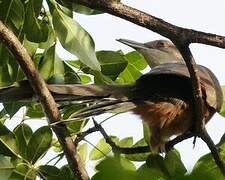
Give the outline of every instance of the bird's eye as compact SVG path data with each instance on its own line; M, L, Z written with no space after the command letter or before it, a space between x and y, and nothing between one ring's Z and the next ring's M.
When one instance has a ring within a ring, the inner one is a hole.
M164 47L166 45L165 42L161 41L160 40L157 44L158 47Z

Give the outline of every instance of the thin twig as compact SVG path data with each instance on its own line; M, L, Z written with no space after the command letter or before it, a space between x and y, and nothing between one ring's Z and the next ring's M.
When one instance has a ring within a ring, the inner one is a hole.
M113 140L112 140L110 136L109 137L103 127L99 124L93 119L94 124L95 126L101 133L105 139L106 143L107 143L112 147L112 151L115 153L130 154L141 153L150 152L149 146L137 147L133 147L129 148L131 147L126 148L117 146Z
M107 156L107 154L106 154L100 149L92 143L89 141L85 139L82 139L89 144L94 148L104 155L106 158Z
M64 153L61 153L57 155L51 159L46 163L46 165L53 161L54 160L58 158L61 159L63 157ZM57 159L57 161L58 161L58 160ZM57 163L56 162L56 164L57 164ZM54 163L54 165L55 165L55 164Z
M176 44L176 41L175 43L177 47L181 53L185 61L190 74L190 76L192 83L192 89L194 100L194 111L195 109L194 118L194 132L197 133L201 131L201 130L205 128L203 106L204 106L202 96L200 81L200 79L198 75L197 65L196 64L193 56L188 45L184 45Z
M79 142L83 140L84 140L85 137L94 132L96 132L100 130L95 126L93 127L92 127L85 131L78 134L77 135L77 136L74 142L77 146Z
M185 133L181 135L176 137L170 141L166 143L165 148L166 152L168 152L177 144L183 141L184 140L185 140L194 136L194 134L192 132L188 131L189 132L185 132Z

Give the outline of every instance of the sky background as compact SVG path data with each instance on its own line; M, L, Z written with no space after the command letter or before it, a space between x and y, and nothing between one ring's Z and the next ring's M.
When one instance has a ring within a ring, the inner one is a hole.
M223 20L225 16L225 1L219 0L212 1L200 0L190 0L186 1L176 0L124 0L123 3L163 19L164 20L173 24L187 28L213 33L225 36L225 24ZM116 17L106 14L90 16L74 14L74 18L90 33L95 42L96 50L121 50L124 52L132 51L132 49L116 41L115 39L124 38L141 42L145 42L165 38L151 31ZM225 85L225 50L200 44L192 44L191 47L192 52L198 64L201 64L211 69L216 75L222 86ZM103 124L103 126L109 135L115 135L122 138L129 136L133 136L135 140L141 139L143 137L142 132L142 125L140 119L136 116L130 113L126 113L115 117ZM189 139L175 146L180 151L182 159L186 167L190 170L198 158L209 151L206 145L198 138L195 148L193 150L193 139ZM225 131L225 119L216 114L207 125L207 130L216 144ZM58 52L60 56L65 59L70 59L75 57L58 46ZM93 133L86 139L96 145L101 135L97 133ZM94 173L93 169L95 164L92 162L88 162L87 167L90 174ZM37 121L30 121L35 130L41 124ZM101 121L107 116L102 115L96 120ZM47 157L49 158L52 154L50 153ZM13 121L8 121L9 125ZM10 125L13 129L13 124Z

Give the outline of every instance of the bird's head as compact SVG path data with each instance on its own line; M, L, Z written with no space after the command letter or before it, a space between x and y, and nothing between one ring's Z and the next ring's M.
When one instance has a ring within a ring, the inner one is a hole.
M158 65L168 63L184 63L184 61L179 51L176 47L171 41L165 40L158 40L152 41L145 43L141 43L130 40L124 39L118 39L118 41L129 46L133 48L142 54L151 68L152 68Z

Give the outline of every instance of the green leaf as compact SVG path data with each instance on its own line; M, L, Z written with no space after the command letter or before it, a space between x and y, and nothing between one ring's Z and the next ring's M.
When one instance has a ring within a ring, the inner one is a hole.
M52 75L48 80L47 83L50 84L65 84L65 79L63 74L56 74Z
M69 61L69 64L77 68L80 68L84 73L93 75L94 76L94 80L95 84L113 84L114 82L113 80L102 73L103 72L93 70L88 67L85 65L81 63L78 62L80 61Z
M33 164L41 157L44 155L51 146L52 138L52 133L51 129L47 126L43 126L34 132L28 143L27 153L27 157L29 161Z
M216 147L223 147L225 144L224 145L225 141L225 135L224 133L220 140L218 144L216 144Z
M151 153L149 152L145 153L141 153L133 154L129 154L125 155L126 158L133 161L146 161L146 160ZM135 147L148 146L148 145L145 140L144 138L142 139L141 139L135 143L132 147Z
M217 180L223 180L224 178L224 177L221 173L219 169L215 163L215 162L211 154L207 154L207 155L202 156L197 162L194 167L193 170L190 175L191 179L198 179Z
M99 63L95 54L95 51L94 42L90 35L74 20L68 16L63 13L56 5L52 15L53 17L53 23L55 31L63 47L71 53L76 55L81 61L81 62L85 64L94 70L100 71L101 68Z
M119 141L117 145L120 147L131 147L133 144L133 137L127 137Z
M55 44L48 49L47 49L44 55L44 57L42 61L39 65L39 71L44 79L47 80L54 75L59 74L64 74L65 70L63 61L59 58L55 51Z
M18 112L20 108L24 106L24 103L18 102L11 102L9 103L3 103L5 109L8 115L9 113L10 117L11 118Z
M78 60L68 60L65 62L72 66L78 69L82 68L81 67L81 62Z
M114 84L114 83L111 79L100 72L98 71L92 71L90 74L94 75L94 80L95 84Z
M124 84L125 83L132 83L136 82L136 81L142 74L135 66L129 63L123 72L119 75L117 80L116 81L116 82Z
M128 63L126 57L122 54L118 52L112 51L98 51L96 54L99 61L101 65L101 71L105 76L109 77L113 80L115 80L118 76L126 67Z
M148 179L155 180L167 180L167 179L161 171L160 169L154 168L150 168L146 165L148 164L143 164L136 172L137 176L137 180L150 180Z
M73 114L82 109L86 107L86 105L76 105L78 104L70 105L69 103L69 105L63 108L63 119L65 120L70 118L74 115Z
M72 171L69 167L68 165L63 165L65 166L61 167L59 177L59 179L61 179L64 180L62 179L69 180L74 180L74 176Z
M223 93L223 102L220 112L219 111L220 115L222 115L224 118L225 116L225 86L221 86Z
M2 87L10 85L12 82L11 83L11 79L8 69L7 64L2 65L4 64L0 65L0 86Z
M172 150L168 153L166 155L164 159L164 162L167 169L170 175L175 179L182 179L182 178L185 174L187 171L184 165L181 160L179 152L176 150L174 149Z
M135 171L136 169L133 163L130 161L122 157L108 157L102 161L96 166L96 170L98 171L92 178L92 180L102 180L109 179L109 178L113 180L137 180L136 177L136 173Z
M29 166L29 164L21 163L19 163L14 170L9 179L10 180L34 180L36 177L36 172L34 168Z
M68 63L66 62L68 61L63 61L65 70L65 76L64 74L65 78L65 82L70 84L74 83L73 84L77 83L81 83L81 79L80 78L73 67Z
M60 171L57 167L49 165L42 165L38 167L38 171L46 178L44 179L51 180L58 179L59 177Z
M78 120L80 121L76 121L68 124L67 127L70 133L72 134L76 134L81 131L84 126L87 122L88 121L82 120Z
M106 143L106 142L104 138L100 139L100 140L92 150L89 155L89 159L92 160L97 160L102 158L106 156L112 149L110 145Z
M73 3L72 6L73 11L75 11L75 12L87 15L93 15L100 14L103 12L93 9L90 8L79 4Z
M1 123L0 124L0 153L7 156L17 156L19 151L18 150L18 143L16 138L14 134L15 133L13 133L5 126Z
M53 139L52 142L52 147L54 147L54 151L57 153L59 153L63 151L62 147L59 142L58 139Z
M8 24L9 21L13 23L18 30L23 23L24 15L24 9L23 5L20 0L1 0L0 3L0 10L1 8L0 18L3 22Z
M96 146L94 147L96 148L93 148L89 155L89 159L92 160L96 160L100 159L104 157L112 150L111 146L107 143L106 142L104 138L103 138L101 139L100 139ZM115 143L118 142L118 138L114 136L111 136L111 138Z
M33 61L35 65L35 67L39 69L39 64L41 64L43 60L44 56L44 53L36 53L33 57Z
M0 44L0 77L0 86L7 86L12 84L15 80L17 76L18 68L18 64L15 59L6 47L5 47Z
M49 30L47 22L44 20L42 20L38 19L38 18L42 3L42 0L37 1L35 0L30 0L27 5L26 10L26 16L24 26L26 37L29 41L38 43L43 42L45 42L48 38L48 30Z
M165 164L163 157L157 154L150 154L148 157L147 161L146 159L146 164L147 164L149 168L153 169L157 169L157 170L161 171L162 175L163 176L169 178L167 179L171 179L171 176Z
M30 117L31 118L40 118L45 117L45 115L40 104L41 103L32 103L28 106L27 107L26 112L26 116Z
M130 52L127 54L126 55L128 62L133 65L139 70L144 70L148 65L146 62L146 61L142 55L136 51L131 51L133 52Z
M42 49L47 49L55 44L56 44L56 36L52 27L49 23L47 26L48 30L48 37L46 41L44 42L40 42L39 44L39 48ZM50 15L47 17L50 18Z
M87 84L91 82L92 82L91 76L90 78L88 75L83 74L79 74L79 76L81 80L82 84Z
M143 128L144 138L147 144L149 144L151 136L151 133L148 123L144 121L143 124Z
M87 143L85 143L83 144L78 146L78 151L81 158L83 162L86 162L88 153L88 147Z
M37 49L39 45L40 44L36 43L30 41L25 38L24 37L23 44L23 45L28 52L31 57L33 57L33 55L35 55Z
M3 108L0 112L0 123L4 124L5 122L8 118L8 116L6 110Z
M10 176L14 169L14 167L12 163L10 162L10 158L8 157L6 157L2 155L0 155L0 176L1 180L8 180L9 176Z
M33 133L32 130L27 124L23 123L21 124L19 124L13 131L16 136L17 139L19 143L18 144L19 153L22 157L26 158L27 154L27 146L28 142L31 137Z
M80 84L81 82L80 77L74 72L68 72L64 74L65 82L67 84Z
M128 62L128 64L124 71L121 73L116 81L116 82L121 83L132 83L134 82L142 75L141 70L145 69L147 66L147 65L143 57L143 56L138 53L134 51L127 54L126 55Z

